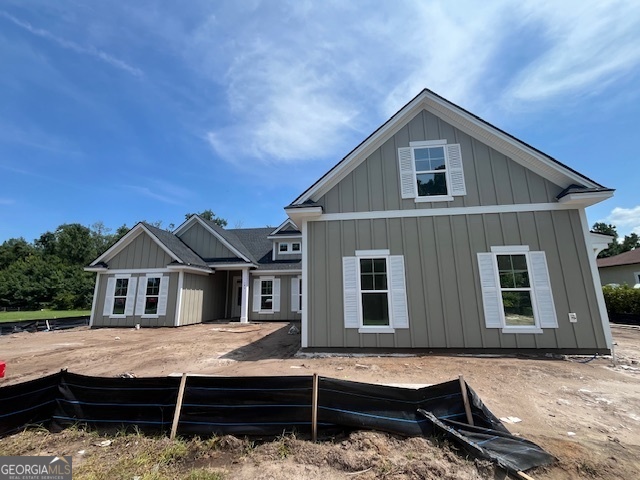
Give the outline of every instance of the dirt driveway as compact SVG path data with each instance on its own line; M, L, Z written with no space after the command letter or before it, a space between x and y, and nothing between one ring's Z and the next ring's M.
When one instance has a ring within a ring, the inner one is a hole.
M297 375L314 373L337 378L377 383L431 384L452 379L461 374L497 417L517 417L523 421L507 426L510 430L534 441L559 458L558 466L536 473L537 478L640 478L640 328L613 326L618 364L614 367L610 358L598 358L582 364L587 358L550 359L488 356L353 357L307 358L294 356L299 346L299 335L288 335L289 324L281 323L243 324L204 324L174 329L111 329L89 330L85 328L57 332L21 333L0 337L0 360L7 362L7 373L0 386L29 380L66 368L75 373L109 376L129 372L139 376L161 376L182 372L235 376L258 375Z

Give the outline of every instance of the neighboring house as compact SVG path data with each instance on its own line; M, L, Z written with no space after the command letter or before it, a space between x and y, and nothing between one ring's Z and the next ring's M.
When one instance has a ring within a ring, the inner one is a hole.
M585 208L612 196L613 192L430 91L425 89L284 209L290 218L272 233L262 229L225 230L194 215L172 234L140 223L88 268L99 272L91 325L182 325L210 319L237 317L252 320L301 318L302 347L313 350L402 349L485 351L550 351L583 353L610 352L612 341Z
M640 247L633 250L609 257L597 259L597 263L600 275L600 280L602 285L615 284L626 284L633 286L640 283Z

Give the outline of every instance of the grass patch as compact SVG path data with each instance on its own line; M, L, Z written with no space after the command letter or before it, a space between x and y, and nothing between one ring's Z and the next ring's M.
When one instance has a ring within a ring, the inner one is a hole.
M90 310L70 310L66 311L52 310L39 310L37 311L0 312L0 323L14 322L19 321L47 320L64 318L88 316L90 315Z

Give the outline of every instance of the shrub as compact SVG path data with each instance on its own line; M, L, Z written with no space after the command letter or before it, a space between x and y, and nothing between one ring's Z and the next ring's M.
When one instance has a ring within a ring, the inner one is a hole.
M640 315L640 289L635 289L627 285L623 285L618 287L603 286L603 292L608 313L613 314L627 314Z

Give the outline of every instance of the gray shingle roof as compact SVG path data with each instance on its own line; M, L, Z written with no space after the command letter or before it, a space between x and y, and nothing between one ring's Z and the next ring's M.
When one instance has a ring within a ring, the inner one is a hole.
M204 260L189 247L178 237L172 233L161 229L144 222L142 223L149 231L179 259L182 264L206 268L204 269L209 269Z
M226 230L218 225L214 222L200 217L209 227L217 233L236 249L240 254L248 258L252 263L257 263L257 259L253 256L251 251L241 242L235 234L236 230Z
M301 260L272 260L272 242L267 237L274 230L271 228L249 228L247 229L232 229L225 232L232 233L247 249L255 260L259 270L278 270L301 269Z

